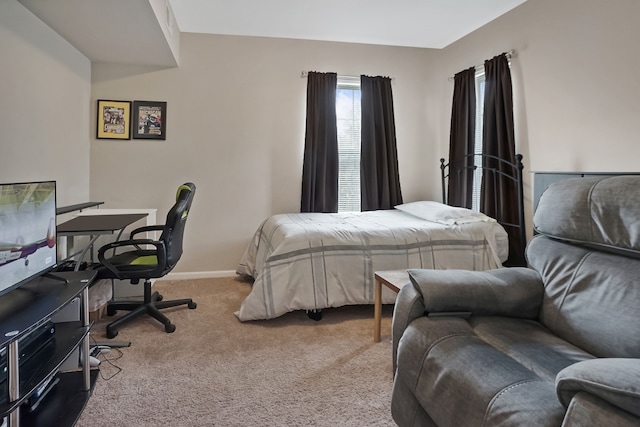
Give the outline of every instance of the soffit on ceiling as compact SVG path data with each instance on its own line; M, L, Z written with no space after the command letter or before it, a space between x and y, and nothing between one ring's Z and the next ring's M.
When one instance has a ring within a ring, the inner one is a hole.
M167 41L149 0L17 0L24 6L86 56L93 62L102 62L167 66L176 66L177 62Z
M326 0L320 1L296 0L169 0L181 32L273 37L318 40L441 49L521 4L527 0Z
M179 60L172 50L152 5L165 9L172 20L174 14L178 29L183 32L302 39L428 48L443 48L521 4L527 0L393 0L325 0L321 2L306 0L17 0L93 62L120 63L175 67Z

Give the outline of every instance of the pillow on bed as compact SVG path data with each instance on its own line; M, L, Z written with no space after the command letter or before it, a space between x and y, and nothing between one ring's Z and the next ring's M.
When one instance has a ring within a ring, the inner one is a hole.
M464 208L450 206L434 201L416 201L395 206L396 209L428 221L436 222L441 224L448 225L463 224L477 222L495 222L495 219L489 217L485 214Z

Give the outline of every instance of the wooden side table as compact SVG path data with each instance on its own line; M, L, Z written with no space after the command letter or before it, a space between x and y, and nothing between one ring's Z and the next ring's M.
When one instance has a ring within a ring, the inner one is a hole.
M410 283L409 276L407 270L389 270L387 271L378 271L374 273L375 285L374 292L374 342L381 342L381 320L382 298L382 283L397 294L402 287Z

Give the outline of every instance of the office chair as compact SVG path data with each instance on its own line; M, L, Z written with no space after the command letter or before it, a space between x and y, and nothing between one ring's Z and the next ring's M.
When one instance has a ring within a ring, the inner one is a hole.
M138 228L132 231L129 240L121 240L106 244L98 250L98 279L111 279L130 280L132 284L138 284L140 280L144 279L144 301L135 301L109 302L107 306L107 315L113 315L119 310L129 310L130 312L107 325L106 334L109 339L117 336L119 326L145 313L156 319L164 325L166 333L173 333L177 327L159 310L186 304L189 309L196 309L196 303L189 299L162 301L163 297L157 291L152 293L150 279L163 277L175 267L183 252L183 237L186 221L195 191L195 185L187 182L178 188L174 206L169 211L164 225L147 226ZM134 239L135 234L161 230L161 235L157 240L149 239ZM131 248L118 254L118 249ZM112 251L112 256L107 257L108 251Z

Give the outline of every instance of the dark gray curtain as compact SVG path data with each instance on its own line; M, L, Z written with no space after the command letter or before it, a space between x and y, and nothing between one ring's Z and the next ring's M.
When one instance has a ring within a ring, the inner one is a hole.
M474 153L476 124L475 66L457 73L454 77L454 86L451 121L449 156L449 173L447 203L452 206L472 208L473 183L473 173L474 157L470 155Z
M361 211L366 211L382 209L392 209L395 205L402 204L402 198L399 177L391 79L387 77L370 77L361 75Z
M485 77L483 131L483 154L491 155L515 164L516 160L512 92L512 82L506 53L485 61ZM505 173L514 176L515 172L512 167L485 156L483 179L481 190L481 211L502 222L516 224L520 223L518 207L518 188L516 182L502 177L499 172ZM527 264L524 255L525 243L516 227L505 227L509 237L509 257L505 265L510 266L523 266ZM495 180L497 184L496 189L489 182ZM489 168L499 171L495 173L488 172Z
M300 212L338 212L338 153L336 115L336 103L337 73L325 73L309 72L307 83L307 102L305 144L303 166L301 206Z

